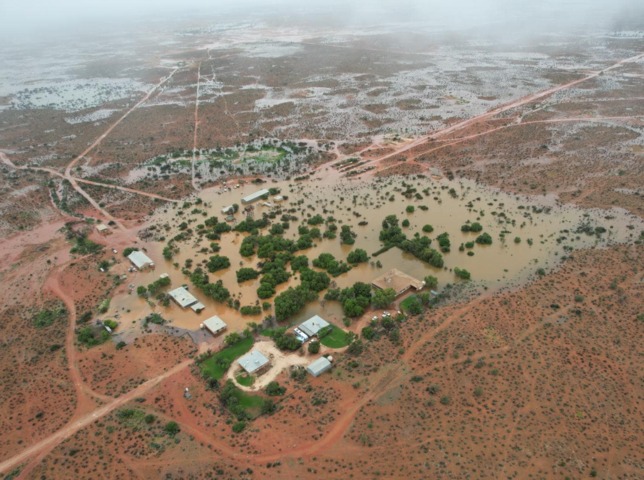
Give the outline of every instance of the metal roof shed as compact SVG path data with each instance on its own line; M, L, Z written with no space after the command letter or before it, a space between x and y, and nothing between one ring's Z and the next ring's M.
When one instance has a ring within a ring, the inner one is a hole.
M183 286L175 289L167 293L177 304L183 308L189 307L199 301Z
M266 195L266 196L270 194L268 189L263 189L248 195L242 198L242 203L247 204L245 203L250 203L260 199L261 198Z
M304 322L298 326L299 330L300 330L309 337L313 337L322 329L330 325L326 320L317 315L315 315Z
M140 251L133 251L127 257L136 268L140 270L147 267L154 267L154 262L144 253Z
M227 328L227 324L219 317L216 315L211 317L204 321L202 325L209 331L214 335L219 334Z
M326 357L322 356L307 366L306 369L310 374L316 377L327 371L331 369L332 365L331 361L329 361Z
M242 357L238 360L238 364L248 373L251 374L256 373L269 366L270 364L269 359L260 352L256 350L252 350L252 351Z

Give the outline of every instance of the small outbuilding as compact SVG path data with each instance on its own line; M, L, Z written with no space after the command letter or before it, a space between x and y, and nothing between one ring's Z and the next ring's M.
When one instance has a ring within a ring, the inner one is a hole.
M133 251L127 257L134 266L139 270L147 268L154 268L154 262L144 253L140 251Z
M306 369L309 373L315 377L317 377L323 373L331 369L332 368L332 364L331 360L326 357L322 356L307 366Z
M198 303L198 300L184 287L182 286L168 292L168 294L181 308L186 308Z
M252 351L238 359L238 364L249 374L258 374L262 373L270 368L270 362L267 357L257 350L252 350Z
M102 235L106 235L110 233L110 230L108 226L104 224L97 224L96 227L95 226L97 232Z
M247 204L247 203L251 203L269 195L269 190L267 189L262 189L258 191L248 195L242 198L242 203Z
M206 329L213 335L217 335L227 329L227 324L219 317L216 315L209 318L203 322L202 327Z

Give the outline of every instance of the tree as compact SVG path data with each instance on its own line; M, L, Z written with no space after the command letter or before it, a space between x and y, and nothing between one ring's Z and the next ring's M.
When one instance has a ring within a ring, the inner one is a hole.
M178 433L180 432L180 428L176 421L169 421L164 427L164 431L169 435L173 437Z
M355 238L357 234L351 231L350 227L347 225L343 225L341 228L340 236L341 242L340 241L341 244L352 245L355 243Z
M426 224L422 227L422 231L426 233L430 233L433 232L434 229L432 225L428 224Z
M146 297L147 295L147 289L145 286L141 285L140 284L137 288L137 295L141 297Z
M330 282L330 278L326 273L322 272L317 272L308 268L301 268L300 275L302 283L302 287L315 292L319 292L329 287Z
M240 283L258 278L259 274L260 273L252 268L245 267L240 269L236 272L237 282Z
M347 262L353 265L366 262L370 259L366 251L358 248L350 252L347 257Z
M372 299L372 303L375 308L387 308L394 301L396 297L396 293L394 289L390 288L384 289L376 289L373 294Z
M476 243L481 244L488 245L492 244L492 237L487 233L483 233L476 238Z
M432 289L437 287L438 283L438 279L433 276L429 275L424 278L425 284L426 287Z
M459 278L463 279L464 280L468 280L472 277L469 271L455 267L454 270L455 275Z
M415 315L422 313L423 309L422 305L419 298L415 295L410 297L405 303L405 311L410 314Z
M306 303L317 298L317 294L300 286L295 288L291 287L276 297L274 302L275 310L275 314L278 321L282 321L294 315L304 308Z
M412 205L408 205L406 208L406 212L409 213L413 213L415 211L415 207Z
M320 347L320 342L318 341L311 341L308 345L308 352L312 354L316 354L319 353Z
M270 381L266 387L265 391L267 395L272 396L281 396L285 394L286 390L286 388L282 386L276 381Z
M212 273L213 272L224 269L230 267L230 261L228 257L219 255L211 256L207 264L208 271Z

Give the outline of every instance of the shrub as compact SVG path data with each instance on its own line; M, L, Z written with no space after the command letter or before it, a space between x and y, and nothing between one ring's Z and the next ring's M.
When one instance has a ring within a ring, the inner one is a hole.
M468 280L472 277L469 271L456 267L455 266L454 271L455 275L459 278L460 278L464 280Z
M312 354L316 354L319 353L320 347L320 342L318 341L311 341L308 345L308 352Z
M169 421L164 427L164 432L173 437L180 432L180 428L176 421Z
M281 396L285 394L286 390L286 388L280 385L279 384L279 383L275 381L271 381L267 386L265 390L266 394L270 396Z
M477 237L475 241L479 244L488 245L492 244L492 237L487 233L483 233Z
M234 433L239 433L243 431L246 427L246 425L247 425L245 421L238 421L233 425L232 429Z

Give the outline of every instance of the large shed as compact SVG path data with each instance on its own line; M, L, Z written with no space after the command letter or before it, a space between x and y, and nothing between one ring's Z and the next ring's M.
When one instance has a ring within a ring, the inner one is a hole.
M258 191L248 195L242 198L242 203L247 204L247 203L251 203L260 199L265 196L269 196L269 190L267 189L262 189Z
M167 293L180 307L185 308L189 307L194 304L198 303L198 301L185 287L181 286Z
M390 270L383 275L373 280L372 285L379 289L383 289L392 288L396 293L396 297L401 295L411 288L418 290L423 289L425 282L417 279L395 268Z
M329 370L332 368L332 364L330 360L323 356L322 356L307 366L306 369L310 374L316 377Z
M270 367L270 363L269 359L257 350L252 350L252 351L238 359L238 363L247 373L252 374L257 374L262 372Z
M308 337L312 337L317 335L320 330L330 325L326 320L317 315L313 316L298 326L297 329Z
M209 318L202 323L203 327L209 331L214 335L217 335L227 329L227 324L219 317L216 315Z
M141 270L149 267L154 269L154 262L144 253L140 251L133 251L127 257L130 261L137 269Z

